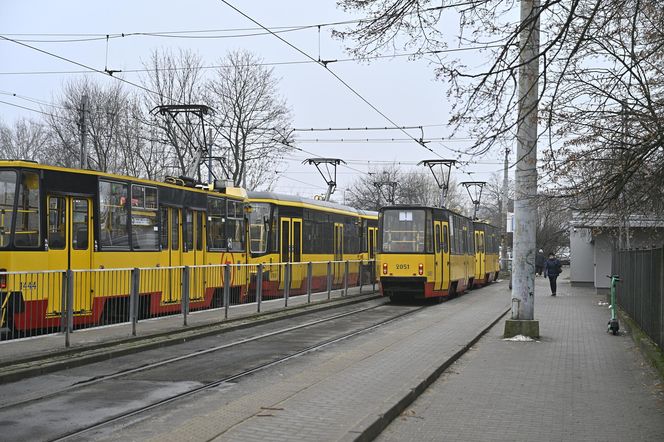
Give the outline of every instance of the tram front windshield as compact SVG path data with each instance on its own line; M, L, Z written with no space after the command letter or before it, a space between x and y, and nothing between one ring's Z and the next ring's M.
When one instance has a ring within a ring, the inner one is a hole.
M388 253L424 253L425 251L427 224L427 215L426 210L420 209L392 209L390 210L385 210L382 215L382 251Z

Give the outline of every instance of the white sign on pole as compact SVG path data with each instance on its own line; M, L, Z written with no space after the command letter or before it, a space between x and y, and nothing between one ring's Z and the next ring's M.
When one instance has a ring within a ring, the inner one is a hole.
M512 212L507 212L506 221L506 232L509 233L513 233L514 231L514 213Z

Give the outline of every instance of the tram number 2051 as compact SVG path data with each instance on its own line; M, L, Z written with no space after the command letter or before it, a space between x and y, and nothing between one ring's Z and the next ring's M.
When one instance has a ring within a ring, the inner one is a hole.
M410 265L408 264L396 264L396 269L399 270L406 270L410 268Z

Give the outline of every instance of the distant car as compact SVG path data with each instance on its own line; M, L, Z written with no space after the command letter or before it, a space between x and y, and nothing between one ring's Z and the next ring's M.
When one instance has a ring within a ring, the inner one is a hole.
M558 257L562 265L570 265L570 257L569 253L561 253Z

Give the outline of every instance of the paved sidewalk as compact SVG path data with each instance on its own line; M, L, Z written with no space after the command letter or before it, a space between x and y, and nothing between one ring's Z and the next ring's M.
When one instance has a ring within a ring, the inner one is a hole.
M540 322L541 341L537 342L511 342L502 340L504 321L500 321L465 355L391 424L377 440L382 441L541 441L647 441L664 440L664 384L638 353L629 335L615 336L605 333L609 312L602 296L596 295L594 289L570 287L566 271L559 280L558 297L550 297L547 279L538 278L536 284L535 316Z

